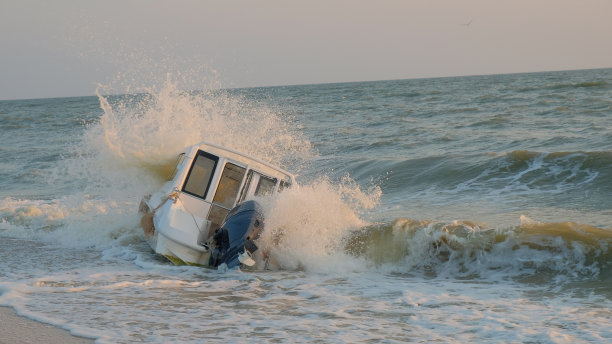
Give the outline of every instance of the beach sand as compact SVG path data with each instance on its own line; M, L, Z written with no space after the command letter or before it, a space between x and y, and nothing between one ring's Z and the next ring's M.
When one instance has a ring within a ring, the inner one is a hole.
M0 307L0 344L22 344L39 343L62 344L93 344L93 340L71 335L70 332L53 326L28 319L17 315L13 309L8 307Z

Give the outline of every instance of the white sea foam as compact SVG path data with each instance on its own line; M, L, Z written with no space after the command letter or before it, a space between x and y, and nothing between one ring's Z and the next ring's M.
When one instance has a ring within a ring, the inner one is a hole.
M266 231L262 234L261 245L263 250L270 251L281 267L287 269L304 268L317 271L331 270L336 271L350 271L357 268L361 269L362 262L346 255L343 246L351 230L359 229L368 223L362 218L363 212L376 206L381 194L379 188L373 187L369 190L363 190L349 178L345 178L334 186L327 178L320 178L307 185L301 185L285 191L273 199L263 200L267 212L266 223Z

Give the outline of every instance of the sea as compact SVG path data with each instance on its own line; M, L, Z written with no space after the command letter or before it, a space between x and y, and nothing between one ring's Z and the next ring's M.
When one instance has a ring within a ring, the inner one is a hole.
M48 323L103 343L289 342L294 343L593 343L612 342L612 69L231 89L182 89L170 74L144 92L115 94L98 91L95 96L0 101L0 306L12 307L22 316ZM183 148L203 141L227 146L281 166L297 175L297 185L275 196L260 199L266 215L265 230L257 245L267 248L275 262L266 270L215 270L194 266L177 266L155 254L144 240L138 208L141 198L163 186Z

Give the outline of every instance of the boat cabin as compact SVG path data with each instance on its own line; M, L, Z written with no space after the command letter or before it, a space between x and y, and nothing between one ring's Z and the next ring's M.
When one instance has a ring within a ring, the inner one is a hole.
M294 176L289 173L270 164L236 151L209 143L202 143L191 147L184 153L180 155L172 182L174 189L180 191L178 196L185 210L191 214L196 223L201 222L198 227L202 233L198 241L203 241L215 232L231 209L245 200L254 196L264 196L288 187L294 183Z

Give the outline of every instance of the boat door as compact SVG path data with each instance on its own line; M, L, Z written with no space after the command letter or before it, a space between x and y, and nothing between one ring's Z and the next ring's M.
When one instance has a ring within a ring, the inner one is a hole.
M229 162L225 164L225 165L212 202L212 206L207 217L211 222L209 233L214 233L217 228L219 228L224 218L235 205L238 197L238 193L243 180L246 170L245 168Z

